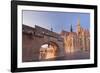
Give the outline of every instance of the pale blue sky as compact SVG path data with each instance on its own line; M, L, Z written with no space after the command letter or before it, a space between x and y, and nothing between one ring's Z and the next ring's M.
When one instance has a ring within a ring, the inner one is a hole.
M26 11L28 10L23 10L23 14L22 12L23 16L23 24L28 25L34 27L34 25L38 25L39 26L50 30L52 26L54 32L60 33L62 29L68 31L70 31L70 28L71 24L72 24L74 32L75 30L76 32L76 27L78 20L79 17L80 19L80 23L83 28L90 29L90 14L88 13L82 13L68 12L55 12L41 11L32 11L30 10Z

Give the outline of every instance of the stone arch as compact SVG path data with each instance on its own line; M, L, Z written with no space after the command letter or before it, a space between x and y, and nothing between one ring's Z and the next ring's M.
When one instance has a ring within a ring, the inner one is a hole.
M39 60L43 60L54 59L57 57L59 49L59 47L57 43L52 41L48 41L50 42L46 42L41 45L40 49Z

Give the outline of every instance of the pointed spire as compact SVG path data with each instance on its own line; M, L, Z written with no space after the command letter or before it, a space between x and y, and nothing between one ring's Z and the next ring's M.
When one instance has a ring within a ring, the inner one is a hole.
M73 32L72 24L71 23L70 32Z
M77 25L80 26L80 17L78 17L78 20Z
M81 31L80 21L80 17L78 17L77 26L77 33L79 34Z

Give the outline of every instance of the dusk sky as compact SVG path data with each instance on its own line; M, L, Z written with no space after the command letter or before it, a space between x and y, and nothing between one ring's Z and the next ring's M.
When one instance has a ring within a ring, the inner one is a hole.
M76 31L76 27L79 17L80 19L80 23L83 28L90 29L90 14L88 13L82 13L68 12L52 12L48 11L50 12L46 11L30 11L32 10L28 11L30 10L26 11L28 10L23 10L23 14L22 12L23 16L23 22L22 23L26 25L28 25L34 27L36 25L38 25L39 26L50 30L52 26L54 32L60 33L62 31L60 30L70 31L70 26L72 25L73 26L73 30Z

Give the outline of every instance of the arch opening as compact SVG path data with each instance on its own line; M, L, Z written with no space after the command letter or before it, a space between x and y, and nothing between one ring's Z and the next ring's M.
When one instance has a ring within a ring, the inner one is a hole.
M39 60L54 60L57 56L58 52L58 48L59 48L57 44L54 42L50 41L50 42L42 44L40 48L39 55Z

